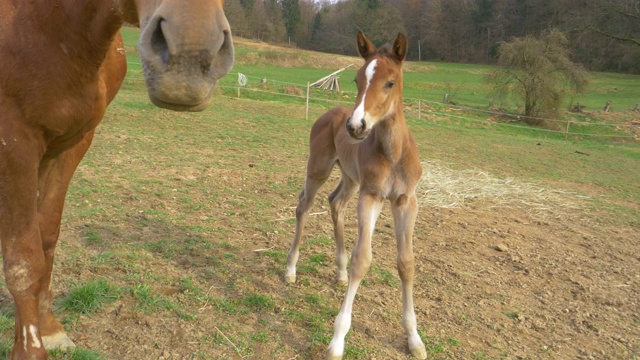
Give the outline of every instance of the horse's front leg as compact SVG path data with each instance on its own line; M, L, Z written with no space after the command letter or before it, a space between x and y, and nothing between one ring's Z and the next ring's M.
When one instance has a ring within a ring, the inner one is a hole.
M346 285L348 281L347 265L348 259L344 238L344 225L345 211L349 200L358 189L358 184L343 173L342 179L340 184L329 196L334 232L334 236L336 247L336 282L341 285Z
M371 264L372 258L372 251L371 244L374 228L383 204L382 200L373 195L361 193L358 202L358 240L354 247L351 258L351 266L349 270L349 276L346 295L339 313L336 318L334 325L334 334L326 354L326 359L341 359L343 355L345 343L344 339L350 328L351 324L351 316L354 299L361 281L367 272Z
M3 265L7 288L13 297L15 306L15 340L10 359L45 359L47 355L40 336L38 313L38 294L41 290L45 264L40 235L37 211L37 168L41 155L37 150L39 143L26 131L21 131L20 126L14 126L11 132L0 133L2 140L0 147L0 237L2 247Z
M56 158L42 163L40 168L38 205L39 223L45 262L45 270L40 291L38 295L39 309L39 324L44 347L48 350L59 348L64 349L76 346L67 335L63 327L52 312L52 299L51 282L55 250L57 245L64 202L68 186L76 168L90 146L94 132L92 131L85 135L82 141Z
M419 359L426 359L427 356L425 346L420 337L417 331L417 322L414 309L413 300L414 265L413 242L412 236L417 215L417 200L415 195L410 196L400 195L391 205L395 228L395 232L397 244L397 265L399 274L402 284L402 295L403 307L402 324L408 337L408 341L409 349L412 355Z

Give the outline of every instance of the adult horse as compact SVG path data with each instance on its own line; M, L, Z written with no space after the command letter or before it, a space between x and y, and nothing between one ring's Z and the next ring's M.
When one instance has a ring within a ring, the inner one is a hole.
M233 46L228 22L223 12L223 0L0 0L0 235L6 284L15 302L15 341L11 354L11 359L43 359L47 357L46 349L74 346L52 311L51 274L65 195L73 173L90 145L95 129L118 90L126 73L126 60L119 30L125 21L141 27L139 50L150 100L158 106L179 111L200 111L208 106L212 90L233 65Z

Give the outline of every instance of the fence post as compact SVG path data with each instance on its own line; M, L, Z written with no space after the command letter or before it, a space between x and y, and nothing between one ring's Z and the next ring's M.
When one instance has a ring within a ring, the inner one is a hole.
M238 86L237 91L237 97L240 98L240 86Z
M305 120L309 121L308 120L309 108L309 97L310 87L309 82L307 82L306 97L306 105Z
M568 121L567 123L565 135L565 140L567 140L568 139L568 135L571 122L572 121Z

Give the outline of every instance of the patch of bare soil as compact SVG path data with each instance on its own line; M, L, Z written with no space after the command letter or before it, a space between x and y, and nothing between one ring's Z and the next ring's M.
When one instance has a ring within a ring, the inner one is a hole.
M640 356L640 252L637 229L610 221L611 214L590 209L587 200L565 193L554 193L526 184L497 184L504 190L499 197L490 189L496 180L485 174L475 174L477 179L454 185L457 175L469 179L469 174L455 174L439 163L425 163L426 176L432 177L421 185L421 206L415 232L416 275L415 304L419 327L432 353L431 358L630 359ZM235 244L235 266L225 273L211 273L212 264L226 252L214 249L208 254L195 253L167 260L161 256L132 257L128 267L89 260L100 254L100 249L84 245L82 221L64 225L55 273L55 287L62 296L72 283L83 283L99 277L131 277L128 281L150 283L153 288L194 314L192 320L166 311L143 312L129 295L91 315L78 317L70 326L70 336L81 348L94 349L112 359L286 359L321 358L322 347L311 348L308 332L289 322L286 315L297 308L290 300L302 291L306 280L339 308L345 289L333 285L333 264L327 264L316 274L302 274L297 285L287 286L282 282L283 266L256 249L288 250L294 225L283 223L280 231L263 231L250 226L252 219L229 215L229 207L221 202L210 216L229 226L224 236L210 233L211 241ZM399 287L373 283L361 286L355 304L352 329L346 341L372 351L359 358L384 359L406 359L410 357L400 323L401 301ZM193 301L188 288L178 286L154 286L153 274L161 274L170 279L190 277L206 285L208 297L236 299L242 294L260 293L275 300L273 311L223 316L214 310L217 304ZM185 238L191 235L168 224L153 223L153 218L140 212L133 221L148 221L151 225L143 230L129 228L127 224L110 224L101 235L105 241L128 246L140 239L149 242L168 235ZM386 207L380 218L374 240L374 265L395 273L395 248L391 215ZM310 237L331 236L332 232L324 200L331 186L326 186L319 196L306 232ZM238 186L244 192L263 192L266 184L246 182L247 172L229 171L218 177L222 187ZM269 215L274 219L294 216L296 194L281 194L274 199ZM237 335L265 330L270 332L269 339L248 351ZM349 239L355 238L355 217L350 214L346 231ZM237 278L233 289L219 285L231 277ZM10 301L5 291L0 299L4 308ZM302 259L312 256L312 251L302 252ZM542 196L549 200L546 207L536 207L544 202ZM150 203L153 199L139 198L135 201ZM333 317L324 320L330 330ZM140 274L149 274L150 278L135 278ZM429 202L440 195L442 202Z

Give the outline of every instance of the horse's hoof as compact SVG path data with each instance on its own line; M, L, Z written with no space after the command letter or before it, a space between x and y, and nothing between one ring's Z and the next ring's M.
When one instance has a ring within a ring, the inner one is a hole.
M325 360L341 360L343 356L341 355L335 355L330 353L328 350L325 356Z
M336 284L337 284L341 286L346 286L348 283L348 273L345 268L345 270L337 270L335 275L336 277Z
M341 360L344 354L344 339L332 339L331 343L329 345L325 354L325 360Z
M56 334L47 336L42 336L42 341L45 349L48 350L56 350L54 349L65 350L75 348L75 345L72 340L68 337L66 333L62 332Z
M427 359L427 355L426 350L424 344L420 344L412 348L410 348L410 351L413 356L414 357L422 360Z
M296 275L285 275L284 279L286 284L294 284L296 281Z

